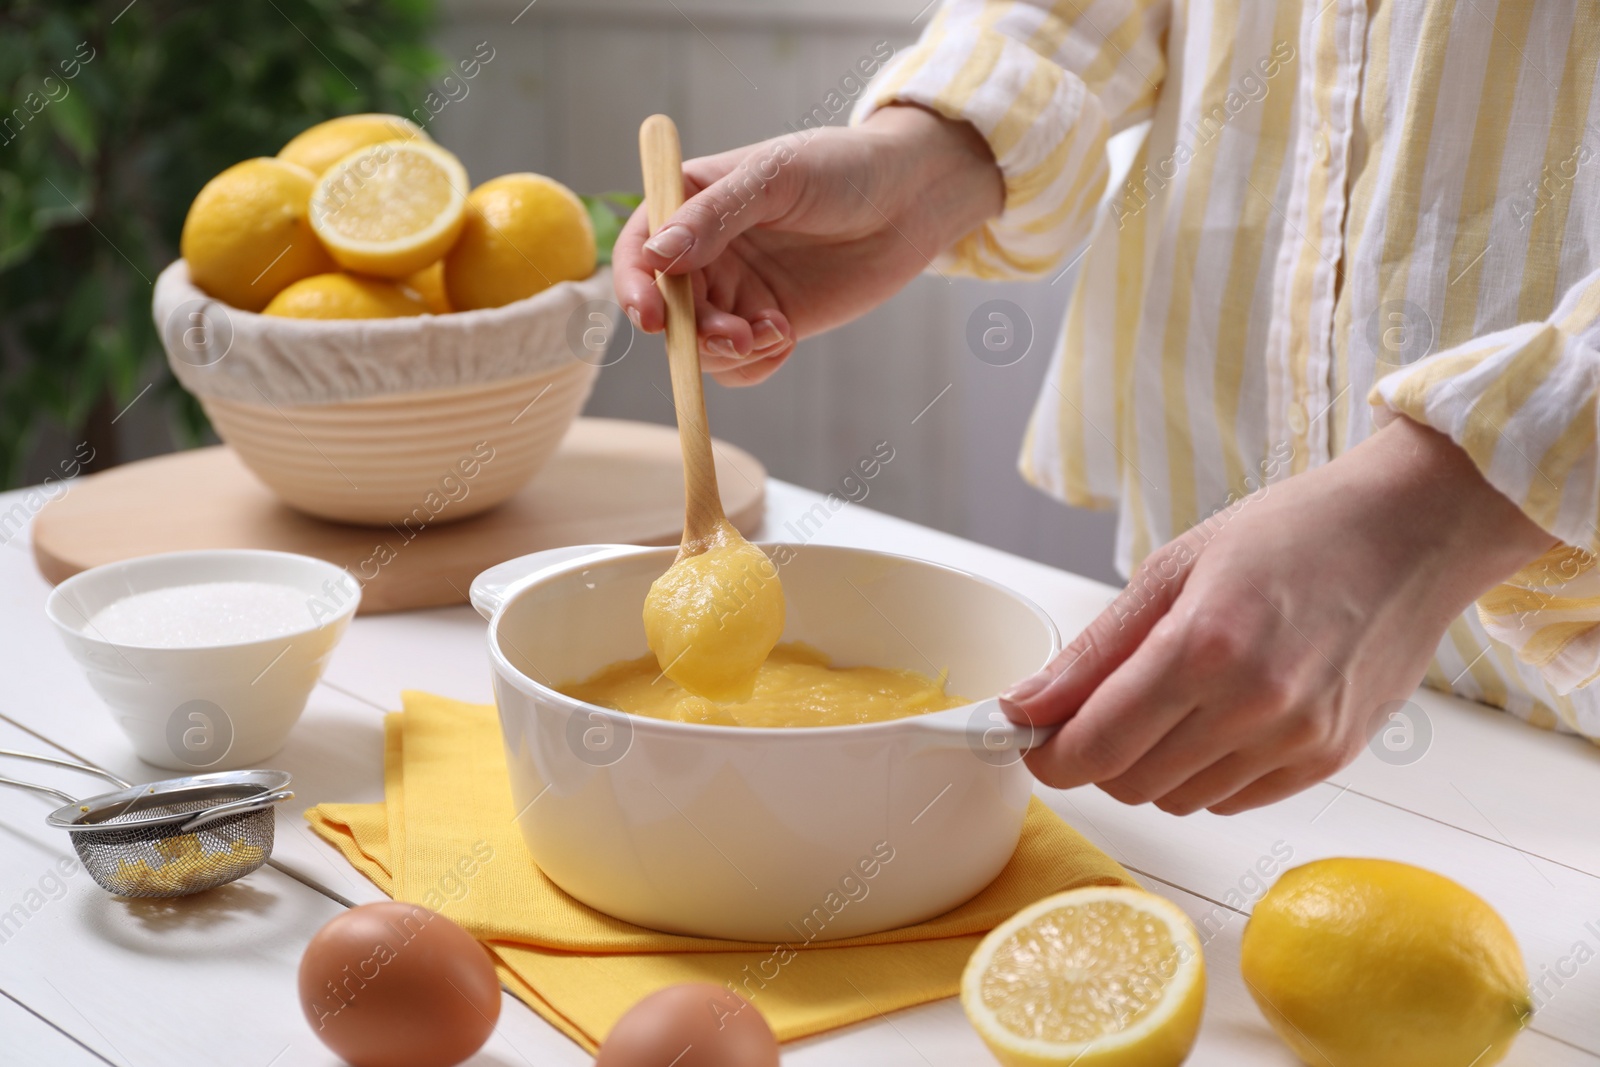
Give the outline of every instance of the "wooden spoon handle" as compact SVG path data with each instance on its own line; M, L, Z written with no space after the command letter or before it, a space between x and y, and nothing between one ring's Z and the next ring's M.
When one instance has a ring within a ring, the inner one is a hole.
M683 555L696 554L719 535L726 523L717 485L701 377L692 284L689 275L661 275L656 279L666 303L666 343L685 477L686 506ZM682 159L678 132L670 117L658 113L646 119L640 129L640 152L650 233L656 233L683 203Z

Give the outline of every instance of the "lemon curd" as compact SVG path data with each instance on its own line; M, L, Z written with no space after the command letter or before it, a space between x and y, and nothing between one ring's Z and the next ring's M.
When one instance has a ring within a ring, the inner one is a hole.
M806 727L851 725L902 718L957 707L970 701L945 692L945 676L930 677L911 670L869 667L834 668L824 653L802 643L787 643L774 647L756 672L750 696L734 703L718 703L693 694L662 673L653 654L613 664L586 680L558 687L568 696L625 713L673 721L752 727Z
M681 557L651 586L643 608L643 625L657 666L651 669L650 678L661 672L691 694L725 703L750 699L759 669L783 633L786 607L776 567L760 548L735 536L696 555Z

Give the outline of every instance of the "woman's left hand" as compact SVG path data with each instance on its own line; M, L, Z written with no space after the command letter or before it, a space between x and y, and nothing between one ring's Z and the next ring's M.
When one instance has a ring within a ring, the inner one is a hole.
M1025 758L1039 780L1063 789L1093 782L1126 804L1149 802L1178 815L1205 809L1224 815L1271 803L1311 786L1349 763L1380 725L1385 705L1411 696L1451 621L1477 597L1557 543L1481 477L1469 458L1449 439L1400 417L1341 458L1250 495L1151 555L1114 602L1043 671L1002 696L1009 717L1038 726L1065 723L1055 736Z

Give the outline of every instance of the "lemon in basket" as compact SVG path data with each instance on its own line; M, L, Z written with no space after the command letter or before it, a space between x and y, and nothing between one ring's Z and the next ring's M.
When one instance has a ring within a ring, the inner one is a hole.
M335 266L314 233L307 214L315 177L303 167L278 159L265 157L243 161L221 172L203 187L190 206L181 232L180 247L194 284L231 306L258 312L284 287L305 277L333 270Z
M334 259L347 270L385 278L401 279L438 261L456 240L462 229L468 186L467 172L453 154L429 142L418 140L385 141L357 149L330 166L317 181L310 200L311 226Z
M443 261L441 260L406 277L402 283L420 295L430 312L437 315L451 313L453 309L449 302L444 286L443 273Z
M968 1017L990 1050L1007 1067L1175 1067L1187 1057L1198 1030L1204 998L1205 972L1200 941L1187 916L1171 902L1140 889L1128 887L1087 887L1056 894L1029 906L987 934L970 959L961 981L961 1000Z
M418 125L400 116L368 113L338 117L312 126L289 141L279 152L277 158L296 163L307 168L315 175L321 175L334 163L355 150L374 144L394 140L431 140Z
M1483 899L1441 875L1404 863L1371 859L1326 859L1288 870L1254 908L1241 940L1241 971L1249 990L1269 1022L1305 1063L1338 1067L1487 1067L1500 1061L1533 1012L1521 951L1503 921Z
M335 272L310 277L288 286L271 301L262 313L271 316L308 319L358 319L412 316L426 313L429 309L419 294L390 281L355 276Z
M535 294L559 282L581 280L592 275L597 262L594 230L582 201L563 184L538 174L516 173L494 178L472 191L461 237L445 259L444 278L450 305L459 311L502 306Z

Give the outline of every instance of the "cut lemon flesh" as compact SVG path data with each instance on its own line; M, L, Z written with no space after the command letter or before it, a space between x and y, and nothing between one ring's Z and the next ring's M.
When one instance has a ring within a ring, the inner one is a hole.
M1187 1056L1197 1031L1204 994L1204 968L1199 939L1187 917L1167 900L1135 888L1089 887L1054 895L1023 910L986 936L972 957L963 976L961 998L970 1020L998 1059L1009 1065L1075 1064L1079 1067L1175 1067Z
M436 262L454 243L463 223L468 185L466 170L453 155L435 145L419 141L389 141L361 148L337 161L321 176L312 194L310 213L313 228L334 259L348 270L389 278L402 278Z

